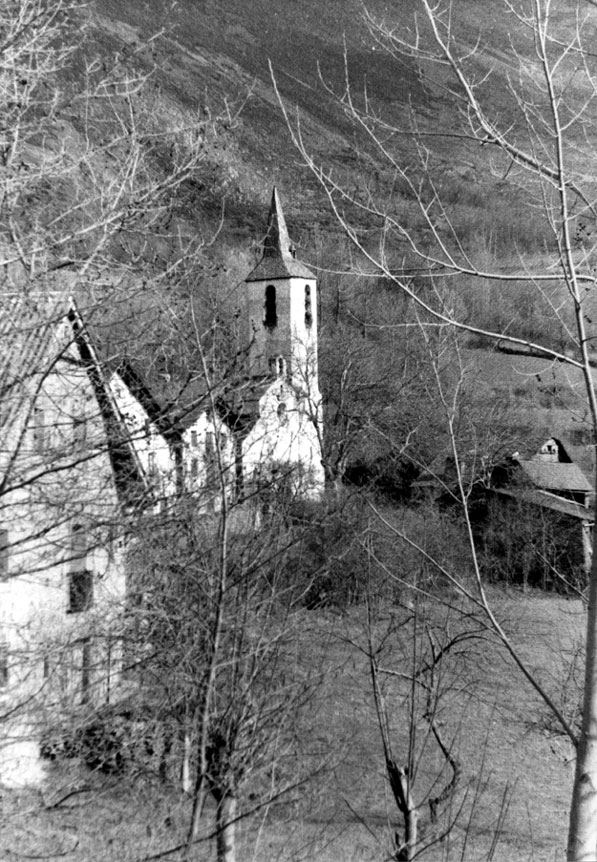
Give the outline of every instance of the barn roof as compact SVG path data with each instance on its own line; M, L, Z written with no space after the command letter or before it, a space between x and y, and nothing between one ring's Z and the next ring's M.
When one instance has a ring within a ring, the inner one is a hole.
M527 460L516 459L524 474L536 487L548 490L561 491L572 491L591 492L592 488L587 478L579 467L574 463L541 461L533 459Z

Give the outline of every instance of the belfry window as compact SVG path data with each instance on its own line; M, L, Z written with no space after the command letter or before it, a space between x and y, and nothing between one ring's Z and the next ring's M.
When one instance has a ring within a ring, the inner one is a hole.
M304 302L305 310L305 326L308 328L312 327L313 319L311 304L311 289L309 285L305 285L305 298Z
M269 358L269 371L271 376L278 377L285 377L287 372L286 361L282 356L274 356Z
M271 329L277 327L276 288L272 285L267 285L265 293L265 312L264 327Z

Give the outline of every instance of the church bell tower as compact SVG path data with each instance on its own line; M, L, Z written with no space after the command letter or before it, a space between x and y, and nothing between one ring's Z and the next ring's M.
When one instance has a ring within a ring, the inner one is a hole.
M318 392L317 339L317 283L314 273L296 258L294 247L290 240L277 189L274 187L261 260L246 280L250 344L249 355L250 374L254 378L263 380L281 378L293 386L297 394L313 398Z

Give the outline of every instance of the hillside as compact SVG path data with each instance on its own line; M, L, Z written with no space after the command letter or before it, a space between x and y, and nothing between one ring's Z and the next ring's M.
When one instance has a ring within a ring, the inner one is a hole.
M290 215L301 232L308 228L335 229L315 178L301 165L293 148L272 85L269 63L289 113L299 112L303 138L316 163L321 162L351 189L370 187L388 195L394 187L393 171L366 133L348 120L340 97L345 91L347 74L355 101L361 105L365 90L372 110L405 133L391 142L402 166L420 172L411 131L410 112L424 136L424 143L441 168L456 205L463 202L482 212L490 194L500 197L500 183L485 167L485 154L458 135L452 135L458 102L451 92L449 78L422 79L430 69L382 49L367 28L359 0L336 0L332 3L257 0L249 5L237 0L178 0L166 7L160 1L119 3L115 0L96 0L92 7L98 45L155 66L154 81L163 98L200 112L221 113L225 104L235 118L219 139L214 159L221 172L218 188L198 188L197 207L210 211L224 194L227 204L226 229L244 237L248 225L254 226L273 184L278 184L289 200ZM506 95L507 78L513 71L509 47L529 51L520 27L492 3L461 0L453 5L453 21L463 35L463 47L480 45L472 61L481 76L491 70L490 99L493 113L503 122L521 125L522 118ZM378 0L366 4L369 14L389 27L414 25L412 0L395 5ZM573 31L573 3L568 0L554 13L556 25L563 36ZM149 55L136 53L156 33ZM579 162L587 142L579 142ZM585 12L596 19L597 9ZM572 81L569 92L578 96Z

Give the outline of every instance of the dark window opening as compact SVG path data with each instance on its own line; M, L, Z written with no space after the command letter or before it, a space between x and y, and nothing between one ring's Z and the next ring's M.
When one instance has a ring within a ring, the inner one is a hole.
M9 654L8 645L5 643L0 643L0 688L7 687L9 680Z
M80 641L81 649L81 665L80 669L81 675L81 704L89 702L90 687L91 681L91 665L92 659L90 638L85 638Z
M309 285L305 285L305 299L304 303L305 307L305 324L307 328L311 327L313 322L313 318L311 304L311 289Z
M280 402L277 409L277 414L279 421L281 425L285 425L288 421L287 406L284 402Z
M264 326L271 329L277 327L276 288L272 285L267 285L265 293L265 313Z
M87 540L84 528L80 525L73 525L71 539L71 550L70 569L68 579L68 598L67 613L80 613L88 610L93 605L93 573L87 569Z
M278 357L277 362L277 372L279 377L284 377L286 373L286 362L282 357Z
M93 573L87 570L69 572L69 593L68 598L69 602L68 606L67 613L77 613L84 612L90 609L93 603Z

